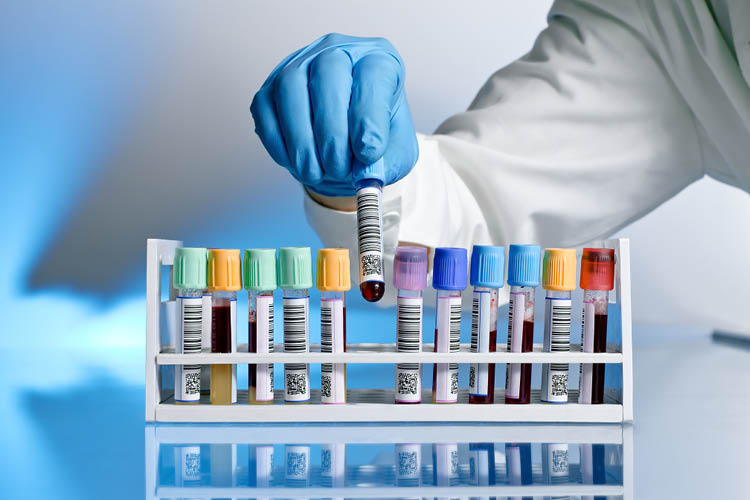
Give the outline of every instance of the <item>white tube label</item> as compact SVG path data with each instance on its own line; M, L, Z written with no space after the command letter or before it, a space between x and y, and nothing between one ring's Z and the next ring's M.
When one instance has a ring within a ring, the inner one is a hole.
M594 337L595 315L595 305L593 301L584 303L583 314L582 337L582 352L594 352ZM593 364L589 363L584 363L580 365L579 391L579 397L578 402L581 404L591 404L592 396L593 370Z
M421 352L423 301L422 297L399 297L397 301L397 352ZM396 385L395 398L396 402L416 403L421 401L421 363L398 363L396 369Z
M437 336L435 346L435 352L459 352L460 346L461 296L455 297L439 297L437 303ZM457 401L458 391L458 363L438 363L436 369L435 402L444 402L453 403Z
M510 297L509 312L508 351L518 353L522 352L523 334L523 327L525 316L525 293L511 293ZM520 388L522 364L518 363L507 364L506 377L507 381L506 386L506 396L516 399L520 397Z
M345 449L346 445L343 443L325 444L321 446L321 467L320 471L322 477L331 481L327 484L331 487L339 487L344 486L345 472L345 460L346 456Z
M477 353L483 353L490 352L491 309L491 293L486 291L479 291L473 293L472 316L472 330L471 351ZM489 365L486 363L475 363L470 365L469 384L469 393L473 395L477 395L486 396L488 393L489 375Z
M284 348L285 352L309 352L309 297L283 298ZM309 365L305 363L286 363L284 367L285 395L285 402L303 402L310 400L309 373Z
M256 348L258 353L263 354L273 353L274 349L274 320L273 295L258 295L256 298ZM273 374L274 369L273 364L255 364L256 376L256 401L272 401L274 397Z
M175 449L178 466L180 470L179 480L183 483L178 483L179 486L183 486L184 484L201 480L201 463L200 446L183 446Z
M273 446L263 446L259 445L255 447L255 467L250 467L249 473L250 475L255 474L255 484L251 486L262 488L270 487L273 469L273 456L274 458Z
M413 443L409 444L395 444L396 477L397 481L406 481L408 485L411 481L419 483L421 475L421 444Z
M344 332L344 302L340 299L322 299L321 304L321 351L329 353L345 353ZM340 404L346 402L346 376L344 363L321 363L321 402L329 404Z
M433 444L433 459L434 475L436 478L436 486L450 486L456 483L458 476L458 446L454 443L441 443L439 444Z
M381 200L382 191L375 187L368 187L357 190L356 195L358 231L360 283L367 281L379 281L384 282Z
M545 301L545 317L544 348L545 352L569 352L570 348L571 308L572 301L568 299L559 299L547 297ZM564 363L543 364L542 385L541 399L545 402L558 403L566 403L568 399L568 364Z
M201 352L203 319L203 302L201 297L177 297L177 309L179 318L177 346L177 352L187 354L196 354ZM201 382L201 365L175 365L175 401L182 402L198 402L200 398Z
M549 484L560 484L568 481L569 475L568 444L543 443L542 447L543 463L543 476L545 481Z
M285 477L287 480L308 482L310 473L310 446L287 445L285 448Z

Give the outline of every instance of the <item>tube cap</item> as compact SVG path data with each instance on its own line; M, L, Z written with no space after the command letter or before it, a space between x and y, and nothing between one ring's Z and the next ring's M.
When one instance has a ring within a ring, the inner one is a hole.
M277 271L278 269L278 283L279 287L287 289L308 289L313 287L312 273L311 252L310 247L284 247L279 249Z
M427 285L427 249L423 247L407 246L398 246L396 251L393 268L393 284L396 289L411 290L424 290Z
M350 273L350 265L349 250L345 248L325 248L319 250L317 256L317 287L319 291L344 292L350 290L351 286Z
M208 288L213 291L237 291L242 288L240 250L238 249L211 249L208 253Z
M540 282L541 247L537 245L510 245L509 250L508 275L508 284L511 286L523 286L534 287L539 286Z
M582 253L580 279L580 288L587 290L612 290L614 287L615 263L616 261L614 249L598 248L584 248Z
M264 249L249 249L245 250L243 266L243 276L244 286L247 290L260 291L269 291L277 289L276 260L276 253L275 249L262 248Z
M433 288L440 290L462 290L466 288L468 260L467 257L467 250L463 248L449 248L441 247L435 249L433 265Z
M543 288L547 290L560 291L573 291L576 287L576 249L552 248L545 249L543 262L542 281Z
M503 246L474 245L472 250L470 274L470 285L475 286L493 288L501 288L504 284L505 258L505 250Z
M205 289L207 286L207 272L208 252L206 248L176 248L173 265L173 287L179 289Z

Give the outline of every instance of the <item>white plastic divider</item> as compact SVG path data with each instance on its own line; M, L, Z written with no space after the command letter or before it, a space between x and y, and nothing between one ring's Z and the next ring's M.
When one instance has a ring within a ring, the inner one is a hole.
M615 249L617 259L615 289L610 298L619 321L609 320L609 337L622 339L617 343L610 343L605 353L582 353L579 345L571 345L570 353L544 353L540 344L535 344L532 353L508 353L504 342L498 342L497 353L471 353L468 344L462 344L458 353L432 353L432 344L424 344L421 353L397 353L394 344L348 344L346 353L320 353L320 345L312 345L309 353L285 353L282 344L275 345L275 352L267 354L248 353L247 344L240 344L236 353L177 354L168 345L162 345L161 296L161 266L171 266L175 249L181 245L181 241L149 239L147 246L146 421L183 422L385 422L408 421L438 422L443 421L488 422L631 422L633 417L631 296L629 239L606 240L605 246ZM532 405L504 405L502 391L496 391L496 403L491 405L470 405L460 403L466 396L460 396L458 404L393 405L393 391L385 389L366 389L350 390L347 405L282 404L278 394L274 405L248 405L246 393L240 393L239 404L227 406L205 404L193 405L175 405L160 387L159 371L161 366L184 364L251 364L288 362L317 364L322 363L476 363L601 363L622 365L622 388L608 391L605 405L578 405L572 395L567 405L538 403L538 396L532 396Z

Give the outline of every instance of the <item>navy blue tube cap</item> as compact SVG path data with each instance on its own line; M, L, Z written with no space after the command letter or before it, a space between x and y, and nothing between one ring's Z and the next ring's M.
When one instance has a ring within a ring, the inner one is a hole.
M478 245L474 245L472 250L470 274L470 284L476 287L499 288L503 287L505 279L505 248L501 246Z
M449 248L441 247L435 249L433 265L433 288L440 290L462 290L466 288L467 280L467 273L468 261L466 248Z
M509 249L508 270L508 284L511 286L527 286L534 287L539 286L540 282L541 247L537 245L510 245Z

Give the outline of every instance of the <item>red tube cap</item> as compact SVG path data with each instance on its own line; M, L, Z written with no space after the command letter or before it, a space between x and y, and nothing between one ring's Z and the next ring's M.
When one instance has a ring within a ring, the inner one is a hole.
M614 249L598 248L584 248L581 260L580 287L585 290L612 290L614 287L615 263L615 254Z

